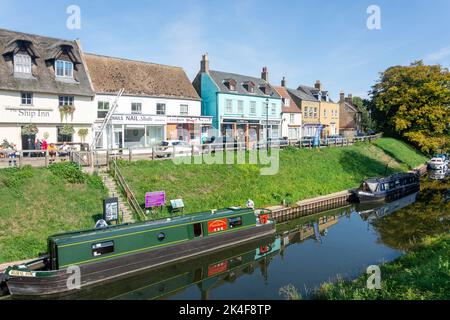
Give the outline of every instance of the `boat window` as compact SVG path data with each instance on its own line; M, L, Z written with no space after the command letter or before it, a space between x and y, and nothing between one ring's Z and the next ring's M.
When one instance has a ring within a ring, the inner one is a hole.
M114 252L114 241L109 241L107 242L97 243L92 245L92 255L95 257L101 256L106 254Z
M385 190L389 190L390 188L390 184L389 183L385 183L384 186Z
M236 217L234 218L230 218L228 219L230 228L233 228L242 226L242 217Z
M395 183L395 187L397 187L401 185L400 180L396 180Z
M385 191L385 185L384 184L380 184L380 191Z
M197 223L193 225L194 235L194 237L199 238L197 237L202 237L203 235L202 225L201 223Z
M157 237L159 241L161 241L165 240L166 236L166 234L162 232L160 233L159 233Z

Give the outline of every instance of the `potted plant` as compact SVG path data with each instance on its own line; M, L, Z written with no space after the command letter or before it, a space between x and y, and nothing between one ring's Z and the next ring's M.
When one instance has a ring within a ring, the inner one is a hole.
M61 123L65 118L67 121L67 116L70 115L71 115L72 118L75 111L75 106L73 105L61 105L60 107L59 105L59 110L61 118Z
M31 136L36 135L39 131L36 125L31 123L24 126L23 126L21 131L22 135L27 136Z
M60 130L60 134L69 136L74 134L75 132L74 128L72 128L74 127L66 124L65 125L64 124Z
M82 142L84 143L87 136L89 132L90 131L86 128L82 128L78 130L78 136L80 137L81 141Z

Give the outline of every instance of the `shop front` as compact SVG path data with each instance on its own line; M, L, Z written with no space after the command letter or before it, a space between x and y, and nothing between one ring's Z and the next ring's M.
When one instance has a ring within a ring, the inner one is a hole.
M167 140L179 140L188 142L192 144L201 144L202 136L203 136L212 129L212 117L194 117L172 116L167 116Z
M261 131L261 127L260 120L248 119L233 119L223 118L221 125L221 135L224 136L235 139L239 142L244 143L249 147L260 140Z

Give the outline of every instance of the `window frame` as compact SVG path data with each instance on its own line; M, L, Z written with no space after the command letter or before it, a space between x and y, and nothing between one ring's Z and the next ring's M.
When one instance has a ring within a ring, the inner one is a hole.
M33 104L33 93L31 92L21 92L21 105L24 106L32 106ZM27 95L25 98L24 95Z
M70 105L68 106L73 106L74 104L74 96L59 96L58 98L59 102L59 106ZM67 100L67 104L66 102Z
M257 114L257 102L255 101L250 101L250 114L255 115Z
M62 78L73 79L74 70L74 66L73 62L64 60L56 60L55 63L55 76L58 78ZM60 70L62 70L62 75L58 74L59 69ZM62 64L62 67L58 66L58 64ZM70 69L67 68L67 66L70 66ZM68 71L70 71L70 75L69 73Z
M140 102L132 102L131 105L131 114L136 115L136 114L138 115L142 114L142 103Z
M14 67L14 73L25 74L32 74L32 60L31 56L25 53L19 53L15 54L13 59Z
M244 114L244 101L242 100L238 100L237 113L240 114Z
M180 115L183 116L188 116L189 114L189 105L187 104L180 104ZM184 111L183 108L186 108Z
M226 99L225 104L225 113L228 114L232 114L233 112L233 100L231 99Z
M97 106L97 118L100 119L105 119L110 109L109 101L98 101ZM101 113L105 113L105 115L104 117L100 117L99 114ZM100 107L100 104L102 104L102 107ZM105 108L105 105L107 105L107 108Z
M157 103L156 106L156 115L166 115L167 111L167 107L166 103ZM163 107L163 110L159 109L162 107Z

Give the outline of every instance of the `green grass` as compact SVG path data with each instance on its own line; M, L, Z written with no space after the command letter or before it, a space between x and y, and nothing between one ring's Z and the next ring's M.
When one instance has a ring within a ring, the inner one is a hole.
M46 240L48 236L57 233L93 227L98 214L102 212L102 199L106 195L106 191L98 177L88 177L85 182L77 184L67 183L65 177L56 175L48 169L38 169L27 167L20 169L6 169L0 170L0 263L27 259L36 257L40 253L47 251Z
M371 290L367 289L367 275L362 276L353 281L345 281L341 280L335 283L328 283L323 285L315 295L315 299L340 300L445 300L450 299L450 235L445 235L425 240L420 246L393 262L385 264L380 267L381 273L381 290Z
M263 207L280 204L285 198L289 201L296 201L357 187L364 178L383 175L398 171L408 170L408 163L399 162L377 146L367 143L344 148L330 148L310 150L288 149L280 152L280 166L277 175L267 176L260 175L260 165L223 165L219 164L209 165L181 164L176 165L171 161L157 161L121 162L121 169L124 176L140 203L144 204L145 192L166 190L167 199L183 198L186 208L185 213L190 213L238 205L244 205L249 198L253 200L257 207ZM402 149L399 158L417 157L416 150ZM154 217L167 215L167 208L162 213ZM390 165L386 173L386 164ZM404 146L399 142L398 146Z
M425 163L429 159L422 154L406 143L402 141L392 138L385 138L374 141L374 144L397 161L406 165L411 169Z

